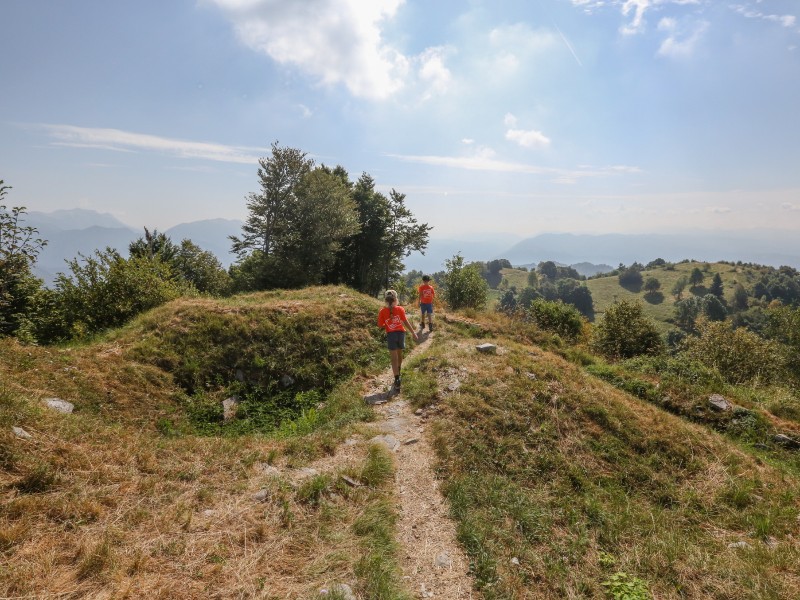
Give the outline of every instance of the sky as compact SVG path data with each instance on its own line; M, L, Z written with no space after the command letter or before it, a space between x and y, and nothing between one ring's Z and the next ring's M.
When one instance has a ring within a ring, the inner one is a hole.
M337 0L70 0L1 0L0 9L0 178L13 187L4 202L37 211L84 208L110 213L131 226L164 229L183 222L215 218L245 219L247 194L258 191L257 160L269 155L271 143L302 149L319 164L344 166L353 180L369 172L382 192L397 189L420 221L433 225L432 238L492 235L527 236L545 232L600 233L645 233L699 229L800 228L800 3L795 0Z

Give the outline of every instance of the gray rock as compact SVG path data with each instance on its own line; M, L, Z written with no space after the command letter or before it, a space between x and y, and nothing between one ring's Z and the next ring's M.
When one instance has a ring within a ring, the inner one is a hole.
M320 590L320 595L325 596L332 594L338 594L344 600L357 600L357 599L353 592L351 587L347 584L334 584L328 589L324 588Z
M27 440L32 438L31 434L19 427L13 426L12 430L15 436L18 438Z
M222 401L223 411L223 418L224 422L228 422L234 419L238 410L239 404L239 399L237 396L233 396L226 399Z
M294 384L295 380L290 376L287 374L285 374L281 377L280 382L283 387L288 387Z
M376 443L381 444L385 446L390 450L395 450L399 445L398 440L394 436L386 434L388 435L380 435L376 436L370 440L370 443Z
M212 517L217 515L217 511L212 509L207 509L202 512L203 516L208 517Z
M61 413L67 414L71 414L74 409L74 405L67 401L63 400L59 398L48 398L44 399L44 403L51 409Z
M532 380L536 380L537 378L536 374L531 372L527 372L526 375L527 378Z
M728 544L728 548L741 549L746 549L751 548L751 545L749 544L745 541L737 541L739 542L735 542Z
M345 475L341 475L340 478L348 485L352 487L361 487L362 485L361 483Z
M779 545L779 543L777 539L771 536L768 536L767 538L763 540L764 545L768 547L771 551L772 550L776 549Z
M243 370L239 369L238 368L235 372L235 379L240 382L244 382L245 380L245 376Z
M713 394L707 399L712 408L718 411L724 412L732 409L732 405L722 396L718 394Z
M450 383L449 383L447 387L448 391L453 392L459 389L461 385L461 383L459 380L455 380Z
M510 563L515 566L519 566L520 564L520 562L518 558L517 557L513 557L510 559Z
M276 477L280 475L280 470L276 467L272 465L268 464L264 465L263 470L266 475Z
M449 568L452 564L451 558L448 553L444 552L438 554L435 560L435 565L439 568Z
M424 412L422 408L420 408L416 410L414 414L417 416L419 416L423 415Z
M476 348L479 352L484 353L496 354L497 349L496 345L489 343L485 343L480 345L476 346Z
M264 488L253 494L253 500L260 502L265 502L269 498L270 494L269 490Z
M777 434L773 436L773 441L778 444L786 448L793 449L800 448L800 441L792 438L784 434Z

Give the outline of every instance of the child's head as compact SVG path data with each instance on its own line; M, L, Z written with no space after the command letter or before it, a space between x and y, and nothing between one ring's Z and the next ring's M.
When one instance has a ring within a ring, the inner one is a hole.
M430 280L431 279L430 276L424 274L422 278L423 282L428 283Z
M397 293L394 289L390 289L386 291L385 296L385 300L388 306L396 303L397 301Z

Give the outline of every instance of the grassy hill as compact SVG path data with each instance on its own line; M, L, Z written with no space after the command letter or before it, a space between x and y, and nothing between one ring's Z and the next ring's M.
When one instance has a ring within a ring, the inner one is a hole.
M705 274L704 283L692 291L688 285L684 292L684 298L693 294L701 296L705 295L715 274L719 273L723 281L725 298L730 303L733 299L733 291L737 282L749 287L758 275L757 271L751 267L730 265L725 263L712 263L686 262L673 265L667 268L662 267L641 271L645 281L650 277L656 277L661 284L661 295L654 298L648 298L644 289L632 289L621 286L617 276L612 276L590 279L586 283L591 291L597 316L601 315L609 305L618 300L637 300L643 305L645 314L657 323L662 331L669 329L667 321L674 316L674 306L676 299L670 292L681 277L688 277L694 268L700 268Z
M360 598L407 600L418 593L420 582L402 577L396 557L415 548L399 548L394 536L397 500L392 455L369 443L373 411L362 400L362 387L389 363L374 321L381 303L344 287L244 295L225 300L181 299L154 310L98 341L78 347L40 348L0 339L0 597L321 598L318 591L336 581L350 582ZM439 319L431 348L407 363L402 398L425 410L436 454L434 467L458 530L458 540L468 554L477 598L623 598L657 598L778 599L800 597L800 454L768 442L773 431L800 434L800 401L792 389L748 389L667 377L670 364L649 372L644 365L610 365L535 328L492 313ZM721 416L700 409L712 388L744 408ZM56 396L75 403L75 414L65 415L48 410L41 400ZM238 417L224 424L220 403L233 393L241 399ZM479 354L474 346L487 340L499 346L496 354ZM11 428L23 428L31 439L16 437Z

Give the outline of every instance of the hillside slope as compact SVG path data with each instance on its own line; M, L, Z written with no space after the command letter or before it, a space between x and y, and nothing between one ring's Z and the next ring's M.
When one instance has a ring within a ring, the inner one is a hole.
M346 581L358 597L405 600L422 594L416 573L403 573L404 556L421 554L412 525L398 536L398 509L416 494L395 480L393 463L411 454L389 452L369 441L380 431L370 424L376 415L361 395L388 364L374 320L379 303L342 287L246 295L226 300L179 300L153 311L96 343L74 348L38 348L0 341L0 592L1 596L321 598L320 590ZM631 598L776 599L800 597L800 481L796 469L776 452L761 450L620 391L564 357L580 355L549 334L494 313L454 318L441 314L430 345L407 362L401 399L421 410L419 434L436 449L434 469L470 564L474 598L614 598L627 589ZM49 411L41 401L54 395L75 403L74 415ZM241 399L238 416L225 424L220 401L235 392ZM497 354L477 353L476 345L488 341L497 345ZM23 428L31 438L18 437L11 428Z

